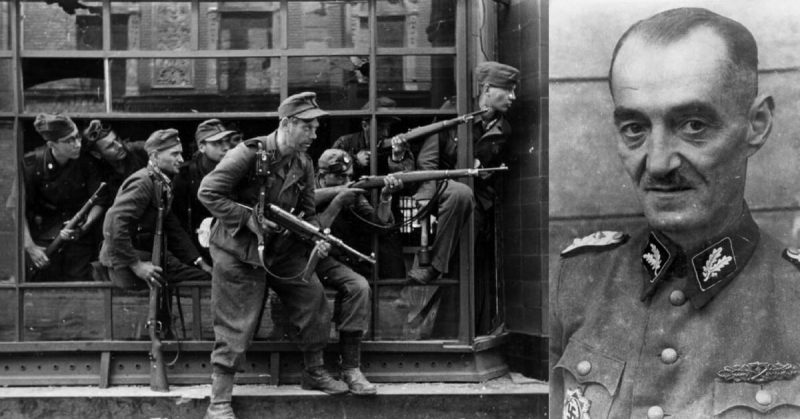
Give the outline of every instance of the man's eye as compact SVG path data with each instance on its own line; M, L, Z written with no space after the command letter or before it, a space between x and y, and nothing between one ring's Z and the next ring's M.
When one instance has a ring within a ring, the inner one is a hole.
M643 136L646 130L641 124L635 123L628 123L620 126L619 130L621 134L625 137L630 140L636 140Z
M681 131L686 134L693 135L699 134L703 132L708 126L704 121L693 119L694 120L689 120L683 123L681 127Z

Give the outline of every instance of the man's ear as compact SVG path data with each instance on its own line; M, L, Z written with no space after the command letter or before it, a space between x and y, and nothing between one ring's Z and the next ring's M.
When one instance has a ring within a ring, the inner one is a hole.
M774 107L775 107L773 98L768 95L760 95L754 99L748 113L748 133L747 142L749 147L748 156L751 156L763 146L767 139L772 129Z
M362 130L367 131L369 130L370 126L370 125L369 121L363 120L362 119L361 124Z

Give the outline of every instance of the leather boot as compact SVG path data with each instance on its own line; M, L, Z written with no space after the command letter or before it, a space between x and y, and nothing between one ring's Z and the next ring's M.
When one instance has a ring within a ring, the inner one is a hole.
M319 390L331 395L346 394L349 390L348 386L344 383L332 377L328 371L324 367L323 355L321 351L303 352L305 368L302 374L301 384L301 388L308 390Z
M369 382L360 369L360 347L362 332L340 331L340 348L342 361L341 365L342 371L342 379L348 386L351 393L358 396L373 395L377 393L377 389L375 385Z
M223 373L212 373L212 387L211 402L203 419L236 419L231 403L234 375Z

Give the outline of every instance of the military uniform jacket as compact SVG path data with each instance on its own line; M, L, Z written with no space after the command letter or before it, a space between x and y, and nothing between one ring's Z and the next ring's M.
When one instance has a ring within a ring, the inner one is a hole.
M40 243L52 241L63 227L63 223L75 215L101 184L96 165L86 156L82 155L77 159L68 160L63 166L58 164L48 148L44 146L26 154L23 161L23 174L26 203L26 216L32 238ZM81 237L80 241L92 240L92 235L88 234ZM102 205L104 197L100 197L97 205Z
M201 182L204 176L212 171L216 164L203 154L198 152L192 160L182 166L179 173L174 179L174 192L173 211L180 221L183 227L191 237L195 246L200 246L195 233L204 218L211 217L211 213L201 204L197 198L197 193Z
M750 418L755 417L800 418L800 378L791 374L762 383L727 381L716 374L727 370L726 377L758 367L753 362L768 363L773 370L800 361L800 271L782 256L783 247L769 235L760 232L747 212L736 229L691 252L684 253L660 233L644 231L623 243L620 236L612 237L611 232L599 233L600 246L577 242L562 260L560 273L550 290L551 326L550 346L551 380L551 417L578 418L659 418L661 412L669 418Z
M314 191L314 172L312 160L306 153L290 156L280 156L277 145L275 132L265 137L258 137L245 141L229 151L212 172L207 175L201 183L198 195L200 201L218 221L212 227L209 240L211 244L234 255L240 260L255 266L261 266L258 251L257 236L247 227L247 223L252 214L251 210L241 205L253 208L257 204L259 191L262 181L256 176L255 163L258 142L262 142L268 154L271 174L267 178L266 201L296 214L302 214L307 221L316 222Z
M362 150L370 151L370 146L363 130L358 132L347 134L340 137L335 141L331 148L343 150L347 152L354 158ZM358 179L362 176L369 175L370 170L369 166L365 167L360 166L356 163L353 167L354 171L353 178ZM378 173L382 173L385 167L379 167ZM378 161L380 165L382 162Z
M152 251L155 228L158 212L158 205L154 177L161 175L150 173L152 169L145 167L135 172L123 182L111 207L107 212L103 224L103 233L104 239L98 260L105 266L116 268L128 267L140 260L135 250ZM172 254L187 265L191 265L200 255L174 214L170 211L171 197L168 197L165 207L165 214L163 222L163 233L166 238L167 248Z

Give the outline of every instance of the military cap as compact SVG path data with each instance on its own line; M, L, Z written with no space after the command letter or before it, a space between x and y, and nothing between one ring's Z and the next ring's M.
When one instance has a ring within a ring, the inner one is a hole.
M227 136L235 133L235 131L226 129L219 119L210 119L205 121L204 121L198 125L195 135L195 139L198 145L204 142L213 142L221 140Z
M86 129L84 129L83 134L84 137L88 142L93 144L99 140L104 138L109 135L113 131L109 125L103 125L100 120L95 119L91 121Z
M376 111L391 111L395 110L396 106L396 102L392 99L388 97L382 96L376 97ZM399 122L400 118L393 116L379 116L379 119L383 119L390 120L394 122ZM360 109L365 110L369 110L370 108L371 102L369 101Z
M328 113L320 109L316 101L316 94L313 92L303 92L288 97L281 103L278 109L279 118L295 117L304 120L311 120L319 117L328 115Z
M478 85L488 84L488 85L505 89L512 89L517 83L519 74L519 70L511 66L492 61L486 61L477 65L474 71L474 75Z
M181 144L177 129L170 128L168 129L158 130L152 133L146 141L144 146L145 150L148 154L165 150L175 146Z
M352 157L345 151L340 149L328 149L323 152L318 161L319 172L322 174L332 173L339 174L346 172L351 166L352 168L353 161Z
M41 113L34 119L34 126L37 132L47 141L51 141L55 142L61 139L77 134L78 130L76 125L69 117L58 114L47 114Z

